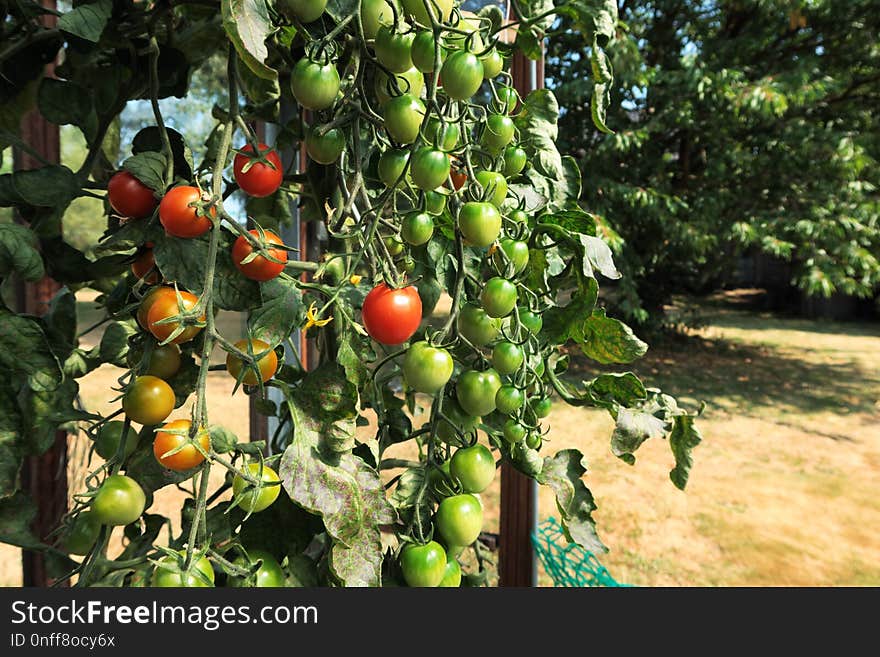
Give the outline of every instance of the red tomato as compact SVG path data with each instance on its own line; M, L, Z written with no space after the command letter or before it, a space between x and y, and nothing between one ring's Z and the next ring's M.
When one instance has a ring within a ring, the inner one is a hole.
M108 184L108 199L111 206L118 214L129 217L138 218L149 216L157 206L158 202L152 190L127 171L120 171L113 175Z
M454 188L457 192L465 183L467 179L467 174L463 171L455 169L450 174Z
M253 247L244 236L239 236L235 242L231 251L233 263L245 277L258 281L268 281L278 276L283 270L288 258L287 251L283 249L269 249L270 256L282 262L275 262L261 255L244 264L240 263L254 251ZM264 230L265 242L272 245L283 245L281 238L272 231ZM249 234L259 238L259 230L250 230Z
M395 345L404 343L413 335L420 325L422 317L422 304L417 289L413 286L397 289L392 289L382 282L368 294L363 303L362 314L364 326L371 337L382 344Z
M131 272L139 279L144 279L147 284L155 284L159 282L160 278L159 273L155 266L155 261L153 252L151 248L146 248L138 254L131 265Z
M269 148L266 144L259 143L259 152L271 165L255 160L245 153L253 153L252 145L246 145L234 159L233 167L235 179L241 189L247 194L254 197L264 197L273 194L280 186L283 180L283 170L281 160L277 151Z
M213 225L209 217L197 214L197 208L191 205L200 200L201 196L199 189L192 186L179 186L173 188L166 193L159 206L159 218L167 234L181 238L192 238L200 236L209 231ZM212 216L217 213L212 207L211 212Z

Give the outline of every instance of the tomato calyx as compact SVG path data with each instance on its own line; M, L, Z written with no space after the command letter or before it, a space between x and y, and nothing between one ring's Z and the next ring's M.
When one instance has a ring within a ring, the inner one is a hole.
M164 339L159 342L159 346L171 343L179 336L190 327L195 327L202 330L206 325L206 317L202 308L202 302L201 298L191 307L187 309L186 301L175 284L174 289L177 303L178 313L157 320L150 323L150 326L159 326L173 324L177 324L170 334Z
M287 247L282 244L268 241L266 231L259 226L255 229L259 236L254 236L252 231L241 231L240 235L249 243L252 248L252 252L239 261L237 265L245 265L261 257L273 263L287 265L287 259L279 259L271 252L282 249L286 251Z
M275 148L254 142L238 149L231 149L235 154L243 157L247 160L241 168L241 173L246 173L257 164L261 164L266 166L273 170L279 170L275 163L269 158L270 154L276 153Z

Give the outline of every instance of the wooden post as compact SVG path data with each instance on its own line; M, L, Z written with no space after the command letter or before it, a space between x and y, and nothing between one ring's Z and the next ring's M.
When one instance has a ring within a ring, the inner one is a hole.
M501 469L500 530L499 585L503 587L524 587L535 586L537 582L537 565L530 537L537 527L537 483L505 463ZM520 52L516 52L512 62L511 72L514 86L522 98L533 90L544 86L544 57L535 62L528 59Z
M67 510L68 501L67 478L67 432L57 431L54 443L45 454L27 457L21 471L21 488L37 502L37 514L32 526L35 535L44 541L48 541L49 534L56 528ZM34 109L23 118L21 133L22 140L47 161L53 163L60 163L60 134L58 126L49 123ZM49 277L45 277L39 281L32 283L19 282L16 291L17 311L40 316L47 311L49 303L61 286ZM54 583L48 574L44 554L24 550L22 554L23 585L44 587ZM15 170L27 170L42 167L42 163L19 149L13 149L13 166ZM46 27L54 27L58 19L52 15L46 15L40 18ZM42 0L42 6L55 10L56 6L55 0ZM45 76L54 76L54 62L46 66Z

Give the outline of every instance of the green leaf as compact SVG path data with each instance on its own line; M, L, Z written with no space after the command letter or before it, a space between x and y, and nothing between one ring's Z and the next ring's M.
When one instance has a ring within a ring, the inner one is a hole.
M145 151L127 158L123 163L122 168L129 172L142 183L153 191L164 191L166 186L165 179L166 157L163 153L154 151Z
M242 88L247 98L253 106L259 108L257 115L265 120L278 121L279 101L281 93L277 76L269 79L257 75L247 66L239 66Z
M358 10L359 3L355 0L328 0L327 5L325 10L327 14L333 18L335 22L338 22L347 16Z
M575 449L567 449L559 452L552 457L546 457L537 481L543 485L547 485L554 490L563 528L568 538L591 552L598 553L606 552L607 548L599 539L592 514L597 508L591 493L581 480L586 471L583 454Z
M260 284L260 292L262 299L262 304L251 312L248 321L248 332L253 338L258 339L270 344L273 348L285 340L304 320L304 310L301 292L293 280L277 278Z
M111 15L113 8L113 0L97 0L89 4L81 4L71 11L64 14L59 18L57 26L63 31L94 43L98 42Z
M51 388L60 381L60 364L50 350L48 341L39 321L34 318L16 315L7 309L0 307L0 371L17 375L24 375L29 378L28 384L34 386L39 382L43 387Z
M20 394L19 401L22 413L23 425L23 436L26 442L25 447L30 454L42 454L54 444L57 430L60 424L74 420L93 419L90 415L75 408L79 387L74 379L65 379L61 384L50 387L24 387Z
M611 249L603 239L589 235L581 234L579 238L584 250L584 257L582 261L584 275L588 277L594 277L597 270L607 278L614 280L618 279L622 276L614 264Z
M119 367L127 367L126 358L129 351L129 337L140 332L133 319L122 322L116 321L108 324L101 338L99 349L99 355L102 361L113 364Z
M192 153L183 136L177 131L171 128L166 128L169 139L174 160L174 172L177 177L187 180L191 180L194 167ZM149 126L140 130L132 140L132 153L136 155L147 151L162 152L162 140L158 126Z
M611 448L614 455L632 465L635 461L634 452L647 440L651 438L664 438L667 430L667 421L652 414L638 409L620 408L617 412L616 425L611 437Z
M578 339L582 332L584 317L590 316L594 309L598 296L598 285L594 278L588 278L585 287L573 292L571 299L567 305L562 307L551 307L543 313L543 323L542 337L552 344L563 344L571 338Z
M609 134L614 134L613 130L607 126L606 121L607 113L607 109L610 104L610 90L611 88L609 84L595 84L591 98L591 115L595 126L602 132Z
M220 425L213 425L209 427L210 440L213 450L219 453L225 453L232 452L238 443L238 438L233 432Z
M688 481L690 470L693 464L691 452L702 440L701 434L695 423L697 417L687 414L675 416L672 432L669 438L670 444L675 460L675 467L669 473L670 478L677 488L684 490Z
M13 494L17 489L17 479L23 456L23 450L21 444L21 421L20 412L16 398L19 385L12 382L7 376L0 380L0 500Z
M520 140L525 148L536 171L552 180L562 180L565 176L561 156L555 144L558 134L557 122L559 113L559 105L553 93L547 89L538 89L529 93L523 101L523 106L515 121L520 133Z
M591 236L596 235L596 224L595 215L587 212L575 206L564 210L545 214L540 217L538 222L559 226L571 232Z
M224 28L242 60L255 75L266 80L277 80L278 72L267 65L268 51L265 41L274 31L265 0L221 0L221 10Z
M596 309L581 327L581 334L577 336L572 336L580 345L584 353L590 358L601 364L622 363L630 363L644 355L647 350L648 346L636 336L630 328L618 320L606 317L604 309Z
M602 374L586 384L594 401L606 408L611 408L615 405L630 406L647 398L647 393L644 385L638 377L631 372Z
M359 390L368 379L370 373L365 364L375 357L369 338L361 335L348 324L345 330L341 331L338 337L339 343L337 351L337 361L345 370L346 378L351 381Z
M8 278L12 273L16 273L27 281L36 281L42 278L45 272L42 259L38 250L38 242L34 233L24 226L14 223L2 222L0 226L0 278Z
M33 533L30 527L37 513L36 503L26 494L22 492L18 492L13 495L4 499L0 499L0 543L5 543L22 548L40 550L46 547Z
M50 165L38 169L19 171L9 174L0 175L0 207L9 207L19 205L29 205L63 210L80 191L79 183L74 173L66 167L57 165Z
M87 137L94 135L97 127L97 117L95 113L92 98L88 89L73 81L64 81L48 77L43 79L38 90L38 106L41 114L49 121L57 125L75 125L81 128Z
M342 367L335 363L327 363L309 374L302 384L287 394L293 429L290 442L282 457L280 473L283 485L292 500L310 512L321 516L332 543L329 560L332 572L345 586L375 586L380 584L382 557L380 526L394 522L396 515L385 497L383 485L377 471L349 452L334 452L326 443L327 430L340 421L354 424L356 393L346 392L353 386L344 379Z
M59 290L51 300L47 313L41 318L50 348L57 359L62 361L67 359L78 344L77 335L77 324L76 301L74 294L65 286Z

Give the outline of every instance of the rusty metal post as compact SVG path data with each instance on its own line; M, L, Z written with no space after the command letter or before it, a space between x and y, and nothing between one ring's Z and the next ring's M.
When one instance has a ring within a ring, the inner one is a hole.
M37 514L32 526L35 535L45 542L67 511L68 500L67 479L67 432L57 431L53 446L44 454L27 457L21 471L21 487L37 502ZM47 121L34 109L23 118L21 134L22 140L49 162L60 163L60 133L58 127ZM35 315L43 315L48 309L48 304L61 287L57 282L45 276L42 280L32 283L19 282L16 291L17 311ZM25 550L22 554L23 585L44 587L54 583L48 574L44 554ZM13 165L15 170L26 170L42 167L42 163L19 149L13 149ZM57 21L55 16L47 15L40 18L46 27L54 27ZM56 6L55 0L42 0L42 6L55 10ZM54 76L54 62L46 66L45 76Z
M537 526L537 483L519 472L506 463L501 469L500 528L499 587L524 587L535 586L537 582L537 565L530 537ZM543 56L538 62L527 59L521 52L516 52L512 61L511 72L514 86L522 98L533 90L544 86L544 65Z

